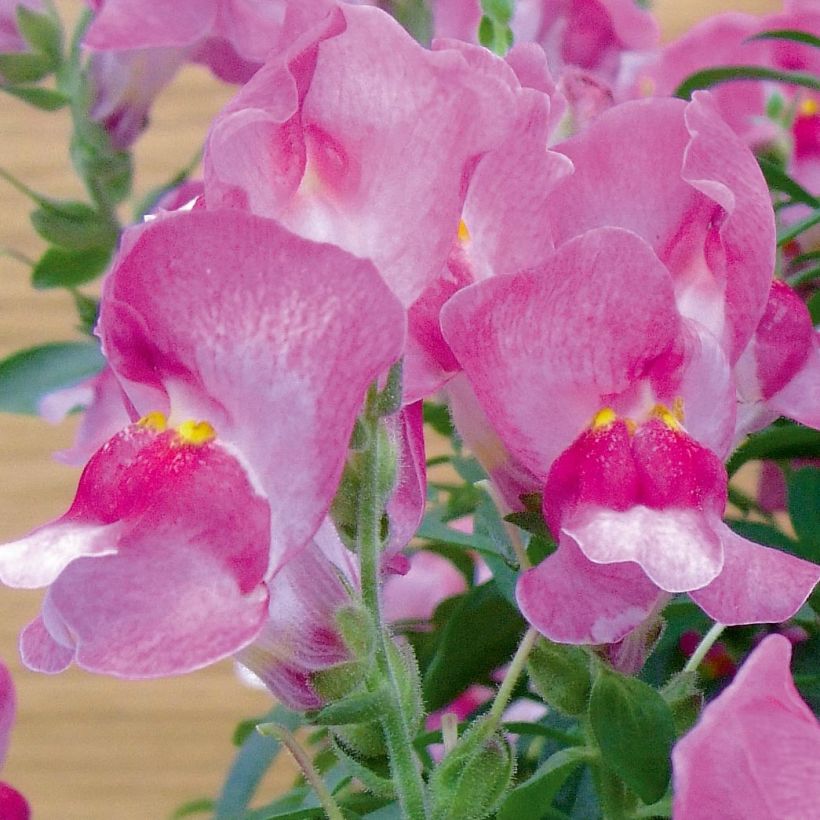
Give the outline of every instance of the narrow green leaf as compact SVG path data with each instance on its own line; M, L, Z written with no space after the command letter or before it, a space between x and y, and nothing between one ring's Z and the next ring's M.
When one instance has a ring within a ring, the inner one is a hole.
M235 757L215 806L213 820L233 820L244 817L245 811L253 798L259 783L280 751L281 746L278 740L253 732L248 736ZM298 727L302 722L301 716L281 706L277 706L262 720L281 724L292 730Z
M792 225L778 233L777 242L779 247L786 245L798 236L820 222L820 210L816 210L814 213L799 222Z
M110 260L112 252L112 247L94 247L83 250L68 250L54 246L48 249L32 269L32 286L38 289L47 289L57 287L75 287L93 280L104 272Z
M25 52L0 53L0 76L7 82L14 84L32 83L40 80L47 76L55 68L52 59L44 55Z
M602 667L591 691L589 715L591 726L605 762L646 804L660 800L665 794L671 774L670 754L676 736L674 720L670 707L656 690L640 680L624 676Z
M727 524L731 527L733 531L745 538L761 545L774 547L796 555L800 555L800 545L784 533L772 526L758 521L726 519Z
M736 450L727 463L727 473L731 476L744 464L750 461L765 459L783 459L820 457L820 431L792 423L775 424L747 438Z
M796 42L816 47L820 47L820 39L811 33L799 30L789 29L776 29L765 31L747 38L745 42L749 42L757 40L784 40Z
M69 99L59 91L33 86L7 85L0 85L0 90L13 96L43 111L53 111L61 109L69 103Z
M16 11L17 24L23 37L32 49L50 58L55 69L62 61L62 32L59 19L47 13L37 12L19 4Z
M794 201L816 208L820 207L820 201L787 174L777 164L766 158L758 157L758 161L769 188L788 194Z
M92 342L65 342L33 347L18 352L0 362L0 411L29 414L37 414L40 399L45 395L59 389L72 386L99 372L105 363L97 344Z
M820 79L812 74L801 72L792 72L757 66L736 65L705 69L694 73L681 83L673 95L683 99L689 99L695 90L709 88L715 85L727 82L749 80L769 80L809 88L815 90L820 90Z
M807 305L813 324L816 325L820 324L820 291L818 291L809 298Z
M790 477L788 483L788 501L789 511L794 529L800 541L800 556L815 562L820 562L820 468L806 468L795 471Z
M793 275L788 278L788 283L792 288L796 288L814 281L820 277L820 265L804 269L799 273Z
M77 201L61 201L44 199L38 208L31 213L30 218L35 229L44 240L69 250L84 250L90 248L113 247L116 239L115 229L103 214L89 204Z
M549 757L529 779L512 789L504 800L498 812L497 820L541 820L544 816L547 807L551 804L564 782L575 769L594 758L594 752L585 747L577 746L561 750Z
M214 807L214 801L210 798L201 798L189 801L176 809L172 815L172 820L179 820L199 814L210 813Z

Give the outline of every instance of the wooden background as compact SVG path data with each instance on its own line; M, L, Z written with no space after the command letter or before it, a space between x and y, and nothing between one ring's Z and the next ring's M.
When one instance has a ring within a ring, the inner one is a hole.
M271 702L264 693L251 691L237 682L230 662L179 678L148 682L125 682L71 670L55 678L34 674L21 667L16 650L17 633L37 613L41 594L0 588L0 656L9 664L18 686L19 714L3 778L26 793L37 817L46 820L130 820L167 817L183 801L215 793L233 752L229 735L239 719L264 712ZM39 420L0 414L0 542L9 540L62 513L73 496L78 471L53 462L49 454L71 442L74 421L54 428ZM142 193L167 180L194 155L212 117L233 91L213 80L205 70L193 66L182 73L154 107L151 127L137 146L136 183ZM82 190L70 171L66 154L68 129L65 114L40 114L5 96L0 99L0 164L36 190L55 197L83 197ZM25 267L11 259L0 256L0 357L31 344L73 338L74 312L70 299L62 293L32 292ZM771 0L659 0L655 3L667 39L706 14L729 8L757 12L778 8ZM29 202L0 180L0 248L12 248L34 258L42 246L28 223ZM264 789L269 795L294 774L292 766L285 762ZM80 0L64 0L60 7L70 17L80 8Z

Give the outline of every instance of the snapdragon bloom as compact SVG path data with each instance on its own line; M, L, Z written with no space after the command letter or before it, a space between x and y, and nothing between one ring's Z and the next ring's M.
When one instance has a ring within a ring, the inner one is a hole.
M203 666L238 650L255 638L268 615L267 580L310 541L328 511L346 456L349 437L367 386L401 354L404 314L371 265L337 249L299 239L270 221L236 212L198 212L169 214L127 233L119 258L105 285L98 331L107 359L123 390L133 422L94 453L82 475L74 503L62 518L0 549L0 575L10 586L49 586L42 613L22 634L22 653L32 668L58 672L73 660L87 669L128 677L145 677L176 673Z
M0 767L4 764L16 712L16 694L11 676L5 665L0 661ZM30 811L27 801L17 790L4 782L0 782L0 815L6 820L30 820Z
M771 634L750 654L730 685L705 708L696 726L675 745L672 754L673 774L674 816L691 820L711 820L716 817L732 820L773 820L815 817L820 803L820 724L795 688L789 669L791 646L786 637Z

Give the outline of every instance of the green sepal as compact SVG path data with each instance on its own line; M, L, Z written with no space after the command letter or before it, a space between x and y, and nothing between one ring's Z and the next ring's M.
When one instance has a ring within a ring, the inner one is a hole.
M31 47L35 51L50 58L53 70L57 68L62 61L63 39L59 18L50 14L37 12L21 5L16 9L16 19L19 30L25 40Z
M541 820L545 815L545 808L550 806L564 782L578 767L595 758L595 752L585 747L578 746L560 750L549 757L529 779L519 784L509 792L500 807L497 816L497 820Z
M366 723L377 720L385 707L388 696L386 688L380 688L376 690L352 694L326 706L316 713L309 714L310 722L317 725L333 726Z
M369 665L356 660L338 664L311 674L311 685L322 700L332 702L342 699L360 687L366 676Z
M744 464L749 461L763 459L820 458L820 431L789 422L781 424L776 423L763 430L748 437L735 451L727 462L727 471L730 477Z
M45 251L32 270L32 286L37 289L48 289L58 287L75 287L93 280L105 271L111 258L112 247L95 247L82 250L69 250L54 246Z
M6 85L0 84L0 90L25 102L43 111L56 111L66 106L70 101L68 97L56 90L34 86L14 85Z
M101 371L105 363L97 343L91 342L65 342L48 344L19 351L0 362L0 411L37 415L39 402L43 396L60 389L73 386Z
M387 799L396 799L395 785L391 777L388 759L384 758L376 758L365 761L358 759L353 752L337 739L332 740L334 751L349 769L351 775L359 780L364 786L366 790L377 796Z
M677 733L671 709L660 693L640 680L622 675L601 665L590 694L589 713L590 724L604 761L613 772L648 805L664 797L671 775L670 753Z
M502 735L488 730L490 726L486 721L477 721L465 733L437 767L430 778L430 787L432 798L432 817L436 820L480 820L491 814L498 805L510 784L515 770L515 760L507 740Z
M8 53L0 53L0 75L5 81L16 85L36 82L44 78L54 70L54 62L48 55L25 52L10 52Z
M85 250L91 248L113 248L116 241L116 229L105 216L94 207L80 201L60 201L43 198L36 209L29 215L32 225L40 236L49 242L69 250Z
M536 692L552 707L565 714L575 716L586 712L592 683L590 672L590 655L580 646L553 643L541 637L530 652L528 663L528 671L531 682Z

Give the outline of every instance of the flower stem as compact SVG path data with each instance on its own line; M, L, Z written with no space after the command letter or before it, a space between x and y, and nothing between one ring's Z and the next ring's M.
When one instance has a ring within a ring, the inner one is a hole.
M368 435L368 444L363 454L362 481L360 491L357 527L362 597L376 624L375 662L380 675L387 685L389 694L381 719L385 735L394 783L402 810L402 816L411 820L425 820L428 815L425 789L420 764L412 746L413 736L402 706L401 693L396 673L392 666L388 646L389 638L384 627L380 599L380 582L381 526L383 505L379 490L380 435L379 393L374 385L369 391L363 419Z
M500 722L504 711L508 704L516 684L539 634L534 627L530 627L525 634L512 660L499 689L488 715L490 720L494 725Z
M683 671L688 672L695 671L726 627L717 621L710 629L704 637L686 664Z
M271 723L260 726L259 730L262 734L274 736L287 748L301 769L306 779L314 789L321 805L329 820L344 820L344 815L319 774L314 767L311 760L292 733L286 727Z

